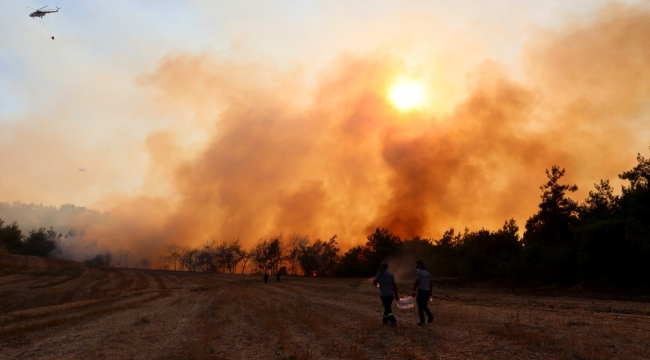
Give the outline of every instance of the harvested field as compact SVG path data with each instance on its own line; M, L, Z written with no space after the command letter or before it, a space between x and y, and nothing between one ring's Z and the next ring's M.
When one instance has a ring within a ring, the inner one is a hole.
M89 267L66 261L0 254L0 354L7 359L65 358L70 359L382 359L650 359L650 305L640 302L593 300L556 297L520 296L491 291L435 288L434 294L448 299L435 299L429 304L436 317L434 324L418 329L416 309L394 310L399 323L396 329L381 324L382 309L376 290L367 279L340 279L282 278L281 284L271 280L266 286L259 276L223 275L196 273Z

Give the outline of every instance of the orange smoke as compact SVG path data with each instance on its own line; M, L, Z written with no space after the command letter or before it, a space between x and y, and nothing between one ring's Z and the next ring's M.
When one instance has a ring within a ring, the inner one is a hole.
M267 233L300 233L325 239L337 233L343 249L365 242L365 235L376 227L384 227L401 236L439 237L447 227L495 228L513 216L521 225L536 211L545 170L555 164L567 168L567 182L579 184L578 200L582 200L592 185L602 178L616 179L616 175L634 164L636 152L645 150L650 142L648 129L650 84L650 12L647 7L612 4L603 9L591 23L570 23L560 31L541 33L529 45L525 54L527 78L516 82L506 69L489 61L474 71L465 97L448 112L398 112L385 96L392 80L411 70L398 57L385 53L342 57L323 72L314 87L297 72L281 70L267 64L208 54L176 54L165 57L155 71L138 79L137 84L155 89L160 110L183 115L175 126L151 133L145 145L151 159L141 195L111 197L96 205L111 212L111 220L88 228L92 236L139 253L160 253L168 243L195 245L214 239L221 241L239 238L246 246ZM435 89L437 85L432 79L428 86Z
M610 4L591 24L572 24L560 32L543 34L530 46L526 56L530 81L517 84L499 65L487 63L479 69L467 97L449 114L435 117L426 113L399 113L385 98L391 80L407 69L397 58L376 53L363 57L345 57L327 69L310 101L304 101L305 86L291 75L259 64L241 62L216 56L184 54L165 58L157 70L139 80L144 84L157 88L164 106L190 109L196 113L192 121L208 134L203 148L190 158L174 163L173 133L149 137L147 144L151 157L151 174L169 174L173 197L125 199L117 202L113 209L134 209L128 212L111 211L119 220L106 229L110 235L125 229L120 236L134 244L199 243L212 238L227 240L240 237L246 244L269 232L298 232L321 238L337 233L343 246L362 243L366 234L378 225L407 238L416 235L436 237L449 226L495 227L512 216L522 224L535 210L545 169L556 163L568 169L568 181L580 184L582 195L601 178L611 178L634 163L634 153L647 147L648 96L650 92L650 52L646 49L650 36L650 12L645 8Z

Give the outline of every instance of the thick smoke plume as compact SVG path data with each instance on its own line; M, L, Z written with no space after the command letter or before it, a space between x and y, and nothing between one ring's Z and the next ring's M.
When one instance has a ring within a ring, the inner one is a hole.
M571 23L559 31L540 32L530 43L524 55L526 75L523 80L515 80L504 66L488 61L470 73L467 95L449 111L399 112L387 99L387 92L395 79L413 70L390 52L343 56L324 70L315 83L305 80L301 73L283 70L263 62L248 61L219 54L169 54L154 71L137 79L138 85L155 89L160 110L183 115L183 122L151 133L144 145L151 159L141 194L110 197L96 206L111 213L110 219L98 224L87 224L89 237L138 253L161 253L167 243L196 245L209 240L232 240L239 237L246 246L267 233L300 233L325 239L336 233L343 249L365 242L365 236L376 227L384 227L403 237L439 237L447 227L498 228L506 218L515 218L521 225L536 209L545 170L555 164L567 168L567 181L579 184L578 201L601 178L615 179L617 174L633 165L636 153L648 149L650 106L650 10L646 7L611 4L605 8L589 23ZM427 87L436 90L436 79L428 79Z

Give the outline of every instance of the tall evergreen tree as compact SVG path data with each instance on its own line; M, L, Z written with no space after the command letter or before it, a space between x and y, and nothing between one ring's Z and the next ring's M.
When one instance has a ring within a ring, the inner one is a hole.
M577 269L576 260L576 252L574 240L574 233L578 220L578 204L573 200L567 197L567 193L574 192L578 189L576 185L560 184L559 180L565 175L565 169L561 169L557 166L553 166L550 171L546 170L548 181L540 187L542 194L538 212L528 219L523 239L524 246L523 265L526 269L525 274L529 280L536 282L570 282L574 280Z

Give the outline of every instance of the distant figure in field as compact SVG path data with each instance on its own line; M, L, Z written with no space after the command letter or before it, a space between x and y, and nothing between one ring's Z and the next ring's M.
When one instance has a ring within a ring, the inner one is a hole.
M268 273L265 272L264 277L264 281L266 285L268 283L268 279L269 277Z
M430 273L426 270L423 262L419 260L416 263L416 278L414 283L412 296L416 297L416 301L418 308L418 313L421 321L416 325L421 326L425 324L424 319L424 313L428 314L428 323L433 323L434 317L427 305L430 297L433 284ZM416 290L417 292L417 298L416 295Z
M399 301L398 290L394 275L387 270L388 265L385 261L381 261L379 270L373 281L373 286L379 286L379 294L384 308L383 321L384 324L388 324L389 321L393 327L397 325L397 322L391 310L393 298L397 301Z
M276 275L277 282L280 282L280 274L279 271Z

